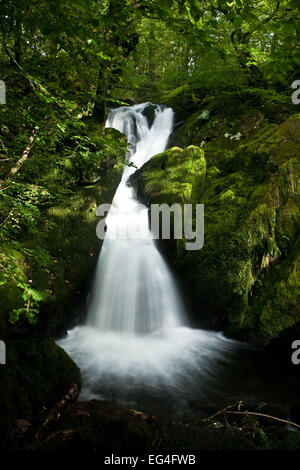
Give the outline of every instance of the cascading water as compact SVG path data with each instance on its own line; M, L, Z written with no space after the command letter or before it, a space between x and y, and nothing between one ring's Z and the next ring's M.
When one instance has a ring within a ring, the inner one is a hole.
M164 401L169 412L198 397L216 394L216 377L220 378L236 347L236 343L226 338L220 333L192 329L187 326L182 305L173 280L164 261L154 244L149 230L147 208L136 200L133 189L127 183L130 175L154 155L165 150L173 127L173 111L169 108L147 103L128 107L123 107L110 111L106 125L127 134L129 146L126 159L132 164L126 166L121 181L106 219L107 231L99 258L86 325L74 328L59 344L70 354L80 367L83 377L82 398L107 398L121 404L153 409L156 413ZM149 119L149 110L155 112Z
M163 328L180 326L183 308L166 265L154 244L148 226L148 209L136 200L133 188L127 185L129 176L135 171L135 167L127 165L114 198L112 206L106 219L107 230L99 261L89 314L88 323L102 331L108 330L130 333L152 333ZM165 151L173 125L173 112L171 108L156 107L153 123L150 128L145 113L145 105L137 105L129 108L119 108L110 112L106 126L114 128L127 135L129 146L127 161L139 168L154 155Z

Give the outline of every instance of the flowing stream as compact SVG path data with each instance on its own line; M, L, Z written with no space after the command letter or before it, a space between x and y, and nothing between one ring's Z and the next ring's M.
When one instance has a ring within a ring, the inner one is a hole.
M126 165L122 178L114 197L112 207L106 220L107 230L99 261L89 314L88 323L101 331L116 331L133 335L139 333L150 334L162 329L167 329L181 325L183 309L167 267L155 246L148 227L148 209L136 200L133 188L127 185L128 177L154 155L164 151L173 127L173 112L171 108L156 107L154 121L150 129L146 115L142 111L155 108L135 105L129 108L119 108L110 112L106 126L114 128L127 135L129 146L126 160L134 166Z
M128 141L127 164L106 220L107 231L99 257L86 323L69 331L67 337L58 342L72 357L81 369L83 380L81 399L109 399L119 404L170 416L194 416L195 410L212 407L226 399L241 399L241 393L248 393L253 383L246 382L252 377L249 369L245 372L240 366L240 356L249 350L245 345L226 338L220 333L190 328L188 324L182 303L174 282L166 264L156 247L149 230L148 209L136 200L133 189L128 183L129 176L153 156L165 150L173 127L173 112L171 108L146 103L139 105L110 110L106 125L126 134ZM255 377L255 388L262 386L262 380Z

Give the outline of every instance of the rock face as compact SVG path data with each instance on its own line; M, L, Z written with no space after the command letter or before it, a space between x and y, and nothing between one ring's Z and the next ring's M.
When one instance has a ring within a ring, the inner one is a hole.
M183 204L195 202L198 200L204 189L206 170L206 163L203 150L195 146L190 146L185 149L174 147L161 154L155 156L144 165L141 170L136 171L131 178L131 182L135 187L139 198L143 199L146 204L154 202L159 204L164 203L170 204L179 203Z
M299 156L300 120L297 116L281 124L266 124L243 139L242 133L219 133L204 142L205 131L190 131L190 141L203 145L205 157L201 148L192 146L185 149L173 148L155 157L132 176L132 181L139 197L145 203L203 203L205 207L205 242L202 250L190 252L183 249L181 241L173 242L173 267L181 278L194 310L195 316L202 325L215 328L224 328L227 333L235 337L262 345L294 339L300 334L300 162ZM188 129L182 128L176 139L183 141ZM198 120L192 118L187 124L193 129L198 126ZM252 116L250 120L253 128L258 120L263 121L259 116ZM213 128L212 122L205 124L207 133Z

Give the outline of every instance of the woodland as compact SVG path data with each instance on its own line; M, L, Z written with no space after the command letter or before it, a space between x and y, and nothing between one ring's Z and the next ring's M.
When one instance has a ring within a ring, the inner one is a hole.
M300 402L296 398L272 404L228 402L222 411L208 406L206 419L185 424L156 418L147 410L131 410L106 401L77 401L82 382L79 367L55 341L84 319L84 308L101 246L96 234L98 204L111 202L122 175L127 143L125 136L116 130L104 128L109 109L147 102L173 107L175 114L174 130L166 151L154 157L132 176L131 181L142 203L200 203L205 205L205 246L197 252L185 251L182 239L161 243L160 249L180 287L193 325L225 333L227 337L244 342L280 359L293 378L295 396L300 390L299 367L291 363L292 343L300 337L300 0L0 0L0 79L5 89L5 102L0 103L0 337L6 346L6 364L0 364L0 450L120 449L165 450L300 449L300 433L288 430L286 420L300 426ZM153 118L151 104L148 109L149 124ZM274 386L280 388L280 376Z

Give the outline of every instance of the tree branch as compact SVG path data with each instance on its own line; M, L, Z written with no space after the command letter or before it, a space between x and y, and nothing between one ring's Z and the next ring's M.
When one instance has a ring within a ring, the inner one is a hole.
M213 420L213 419L222 414L225 416L226 414L237 415L241 415L248 416L246 415L261 417L273 420L287 424L288 424L297 428L300 429L300 425L291 421L280 418L270 415L262 413L257 412L241 411L241 407L243 406L243 402L239 400L239 402L232 405L230 405L215 413L209 417L204 419L201 421L197 421L189 423L190 424L198 424L209 421ZM235 407L236 405L238 410L239 411L232 411L231 408Z
M12 167L10 171L10 175L15 175L20 169L23 165L27 159L29 155L31 149L33 145L35 137L35 129L33 129L31 134L30 137L29 142L24 151L21 158L18 160L14 167Z
M297 424L288 420L283 419L266 414L255 412L243 411L245 412L239 411L226 411L227 414L244 415L248 415L262 417L285 423L300 429L300 425Z

